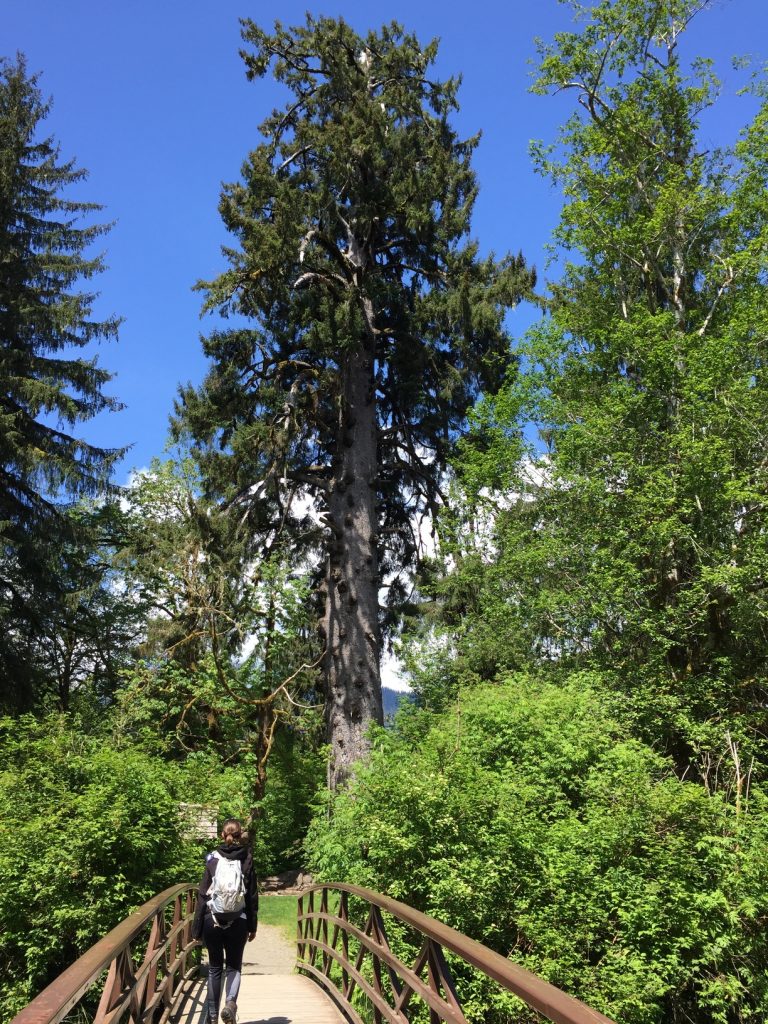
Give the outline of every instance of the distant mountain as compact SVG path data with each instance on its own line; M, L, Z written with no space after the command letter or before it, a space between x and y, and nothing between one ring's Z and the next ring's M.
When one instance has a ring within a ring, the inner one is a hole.
M388 687L382 687L383 709L385 722L393 717L399 706L402 701L410 699L410 693L406 691L400 691L392 689Z

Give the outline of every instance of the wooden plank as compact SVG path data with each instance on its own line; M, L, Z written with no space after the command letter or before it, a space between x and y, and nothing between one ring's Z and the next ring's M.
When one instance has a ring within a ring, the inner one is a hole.
M238 1002L239 1024L316 1024L341 1024L344 1019L331 1000L311 979L296 975L252 975L244 977Z
M243 977L238 1002L238 1024L344 1024L344 1019L329 997L310 979L301 975L247 975ZM203 980L191 987L173 1018L174 1024L206 1024L206 984Z
M310 978L292 973L294 950L277 929L261 925L256 940L246 946L241 987L238 999L238 1024L345 1024L345 1019L328 995ZM177 1011L172 1018L174 1024L205 1024L207 1019L206 998L206 980L186 983L185 994Z

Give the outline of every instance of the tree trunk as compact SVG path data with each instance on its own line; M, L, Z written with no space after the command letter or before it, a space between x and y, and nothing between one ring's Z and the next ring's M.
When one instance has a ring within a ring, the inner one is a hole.
M273 703L264 705L260 705L256 714L256 766L252 784L251 793L252 802L250 816L250 828L263 816L263 801L267 786L267 763L272 748L277 722L277 716Z
M373 343L368 339L346 355L342 368L343 396L339 413L336 450L329 499L329 525L333 532L326 571L325 641L327 645L324 663L326 687L326 731L331 748L328 783L333 791L349 778L355 763L368 751L367 731L372 722L383 723L379 661L380 643L378 591L376 483L377 469L377 443Z

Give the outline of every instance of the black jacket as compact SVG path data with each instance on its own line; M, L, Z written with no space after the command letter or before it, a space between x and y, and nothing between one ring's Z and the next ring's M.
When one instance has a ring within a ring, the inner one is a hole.
M257 880L253 867L251 851L248 847L221 844L216 851L220 856L230 860L239 859L242 864L242 872L245 890L245 906L244 910L249 934L254 932L257 926L258 896ZM208 892L211 886L216 868L217 859L213 852L207 855L205 867L198 891L194 922L192 928L192 937L199 940L202 936L205 915L208 910Z

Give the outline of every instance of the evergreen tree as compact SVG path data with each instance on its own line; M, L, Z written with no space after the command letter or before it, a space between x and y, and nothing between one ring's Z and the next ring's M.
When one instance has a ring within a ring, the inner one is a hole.
M207 287L207 308L247 318L249 325L213 332L204 343L213 365L202 389L182 391L182 424L198 442L206 485L226 499L239 517L262 515L267 500L285 517L297 495L312 495L325 525L322 632L328 737L332 745L331 785L342 782L365 749L368 724L382 719L379 658L382 639L378 591L386 584L392 605L404 595L404 575L418 552L418 518L438 507L446 458L480 389L497 388L509 363L509 341L503 327L503 314L531 285L522 258L479 259L477 245L466 238L477 185L469 163L478 139L460 140L449 123L459 83L428 78L437 44L424 48L395 24L362 38L341 20L308 18L305 26L268 33L246 20L242 34L252 49L244 55L251 79L272 72L289 90L290 100L261 124L264 141L247 157L242 182L225 187L219 209L240 247L227 250L230 268Z
M61 590L50 572L57 547L77 539L76 521L64 514L67 498L100 492L120 451L95 448L68 431L102 410L120 407L101 390L110 377L90 356L73 357L71 351L116 334L117 321L92 319L93 292L75 290L78 280L92 278L102 267L102 259L86 252L106 228L102 226L79 226L81 217L99 208L94 204L62 198L61 192L85 176L71 161L62 163L54 140L38 138L38 128L50 109L40 94L36 76L29 76L22 56L0 62L0 541L0 704L29 704L42 673L34 639L40 627L40 609Z

